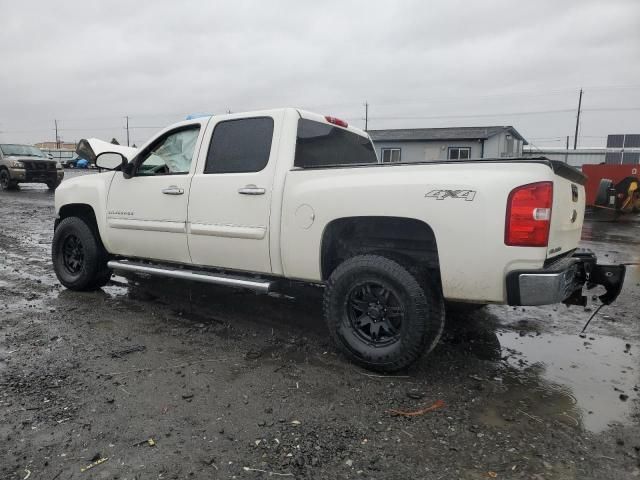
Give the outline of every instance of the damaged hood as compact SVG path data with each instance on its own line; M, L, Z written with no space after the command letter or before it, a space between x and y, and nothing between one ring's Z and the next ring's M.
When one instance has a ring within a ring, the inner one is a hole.
M139 149L136 148L118 145L94 138L87 139L82 139L77 143L76 152L80 157L88 160L92 163L95 163L97 157L100 153L107 152L114 152L122 154L129 162L137 153Z

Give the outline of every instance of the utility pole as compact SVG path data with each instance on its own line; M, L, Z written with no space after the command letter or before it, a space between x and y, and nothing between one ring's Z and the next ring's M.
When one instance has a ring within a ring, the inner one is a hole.
M56 149L58 149L60 148L60 144L59 140L58 131L57 118L55 121L54 119L55 131L55 137Z
M127 146L131 145L130 144L129 126L129 116L126 116L126 128L127 142Z
M570 137L567 134L566 139L566 148L565 159L565 163L568 163L568 154Z
M581 109L581 104L583 92L582 88L581 87L579 94L579 99L575 130L574 143L573 149L576 150L577 146L578 136L580 117Z
M368 102L365 101L365 105L364 103L365 109L365 129L363 130L367 131L368 129L368 109L369 105Z

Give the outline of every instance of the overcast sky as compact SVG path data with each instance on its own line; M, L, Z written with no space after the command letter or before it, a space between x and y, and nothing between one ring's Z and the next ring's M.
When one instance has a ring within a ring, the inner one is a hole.
M579 88L584 87L583 112L579 143L584 146L602 146L608 133L640 133L640 0L516 1L280 1L60 1L0 0L0 142L35 142L55 139L53 124L58 119L62 140L71 141L94 136L126 142L124 115L130 115L132 141L139 145L158 129L195 112L220 113L283 106L297 106L347 119L350 123L364 128L364 101L370 102L369 129L413 127L514 125L533 145L562 146L566 135L573 135Z

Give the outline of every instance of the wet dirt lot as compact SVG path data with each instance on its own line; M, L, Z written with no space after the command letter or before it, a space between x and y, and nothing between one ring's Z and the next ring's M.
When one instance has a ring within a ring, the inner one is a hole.
M18 192L0 193L0 479L294 478L461 479L512 478L553 479L640 479L640 268L630 264L624 290L616 304L602 309L583 338L578 335L593 308L491 306L470 314L451 314L443 341L434 352L409 370L393 376L378 376L347 363L329 344L321 315L321 290L301 287L281 297L266 297L240 291L162 279L115 277L101 292L79 293L64 290L56 281L49 258L53 219L53 195L38 185L26 185ZM582 243L608 262L640 262L640 222L611 223L590 220L585 224ZM390 414L389 409L412 411L444 403L441 407L410 418Z

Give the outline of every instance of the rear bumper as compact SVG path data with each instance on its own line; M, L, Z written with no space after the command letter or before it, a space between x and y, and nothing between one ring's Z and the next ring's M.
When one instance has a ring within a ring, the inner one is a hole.
M603 285L606 291L599 299L606 304L612 303L620 293L623 284L625 273L625 265L598 265L596 256L592 252L585 250L577 250L572 256L563 258L540 270L519 270L508 273L506 281L507 291L507 300L509 305L543 305L560 303L586 305L586 298L582 294L582 287L592 288L598 285Z

